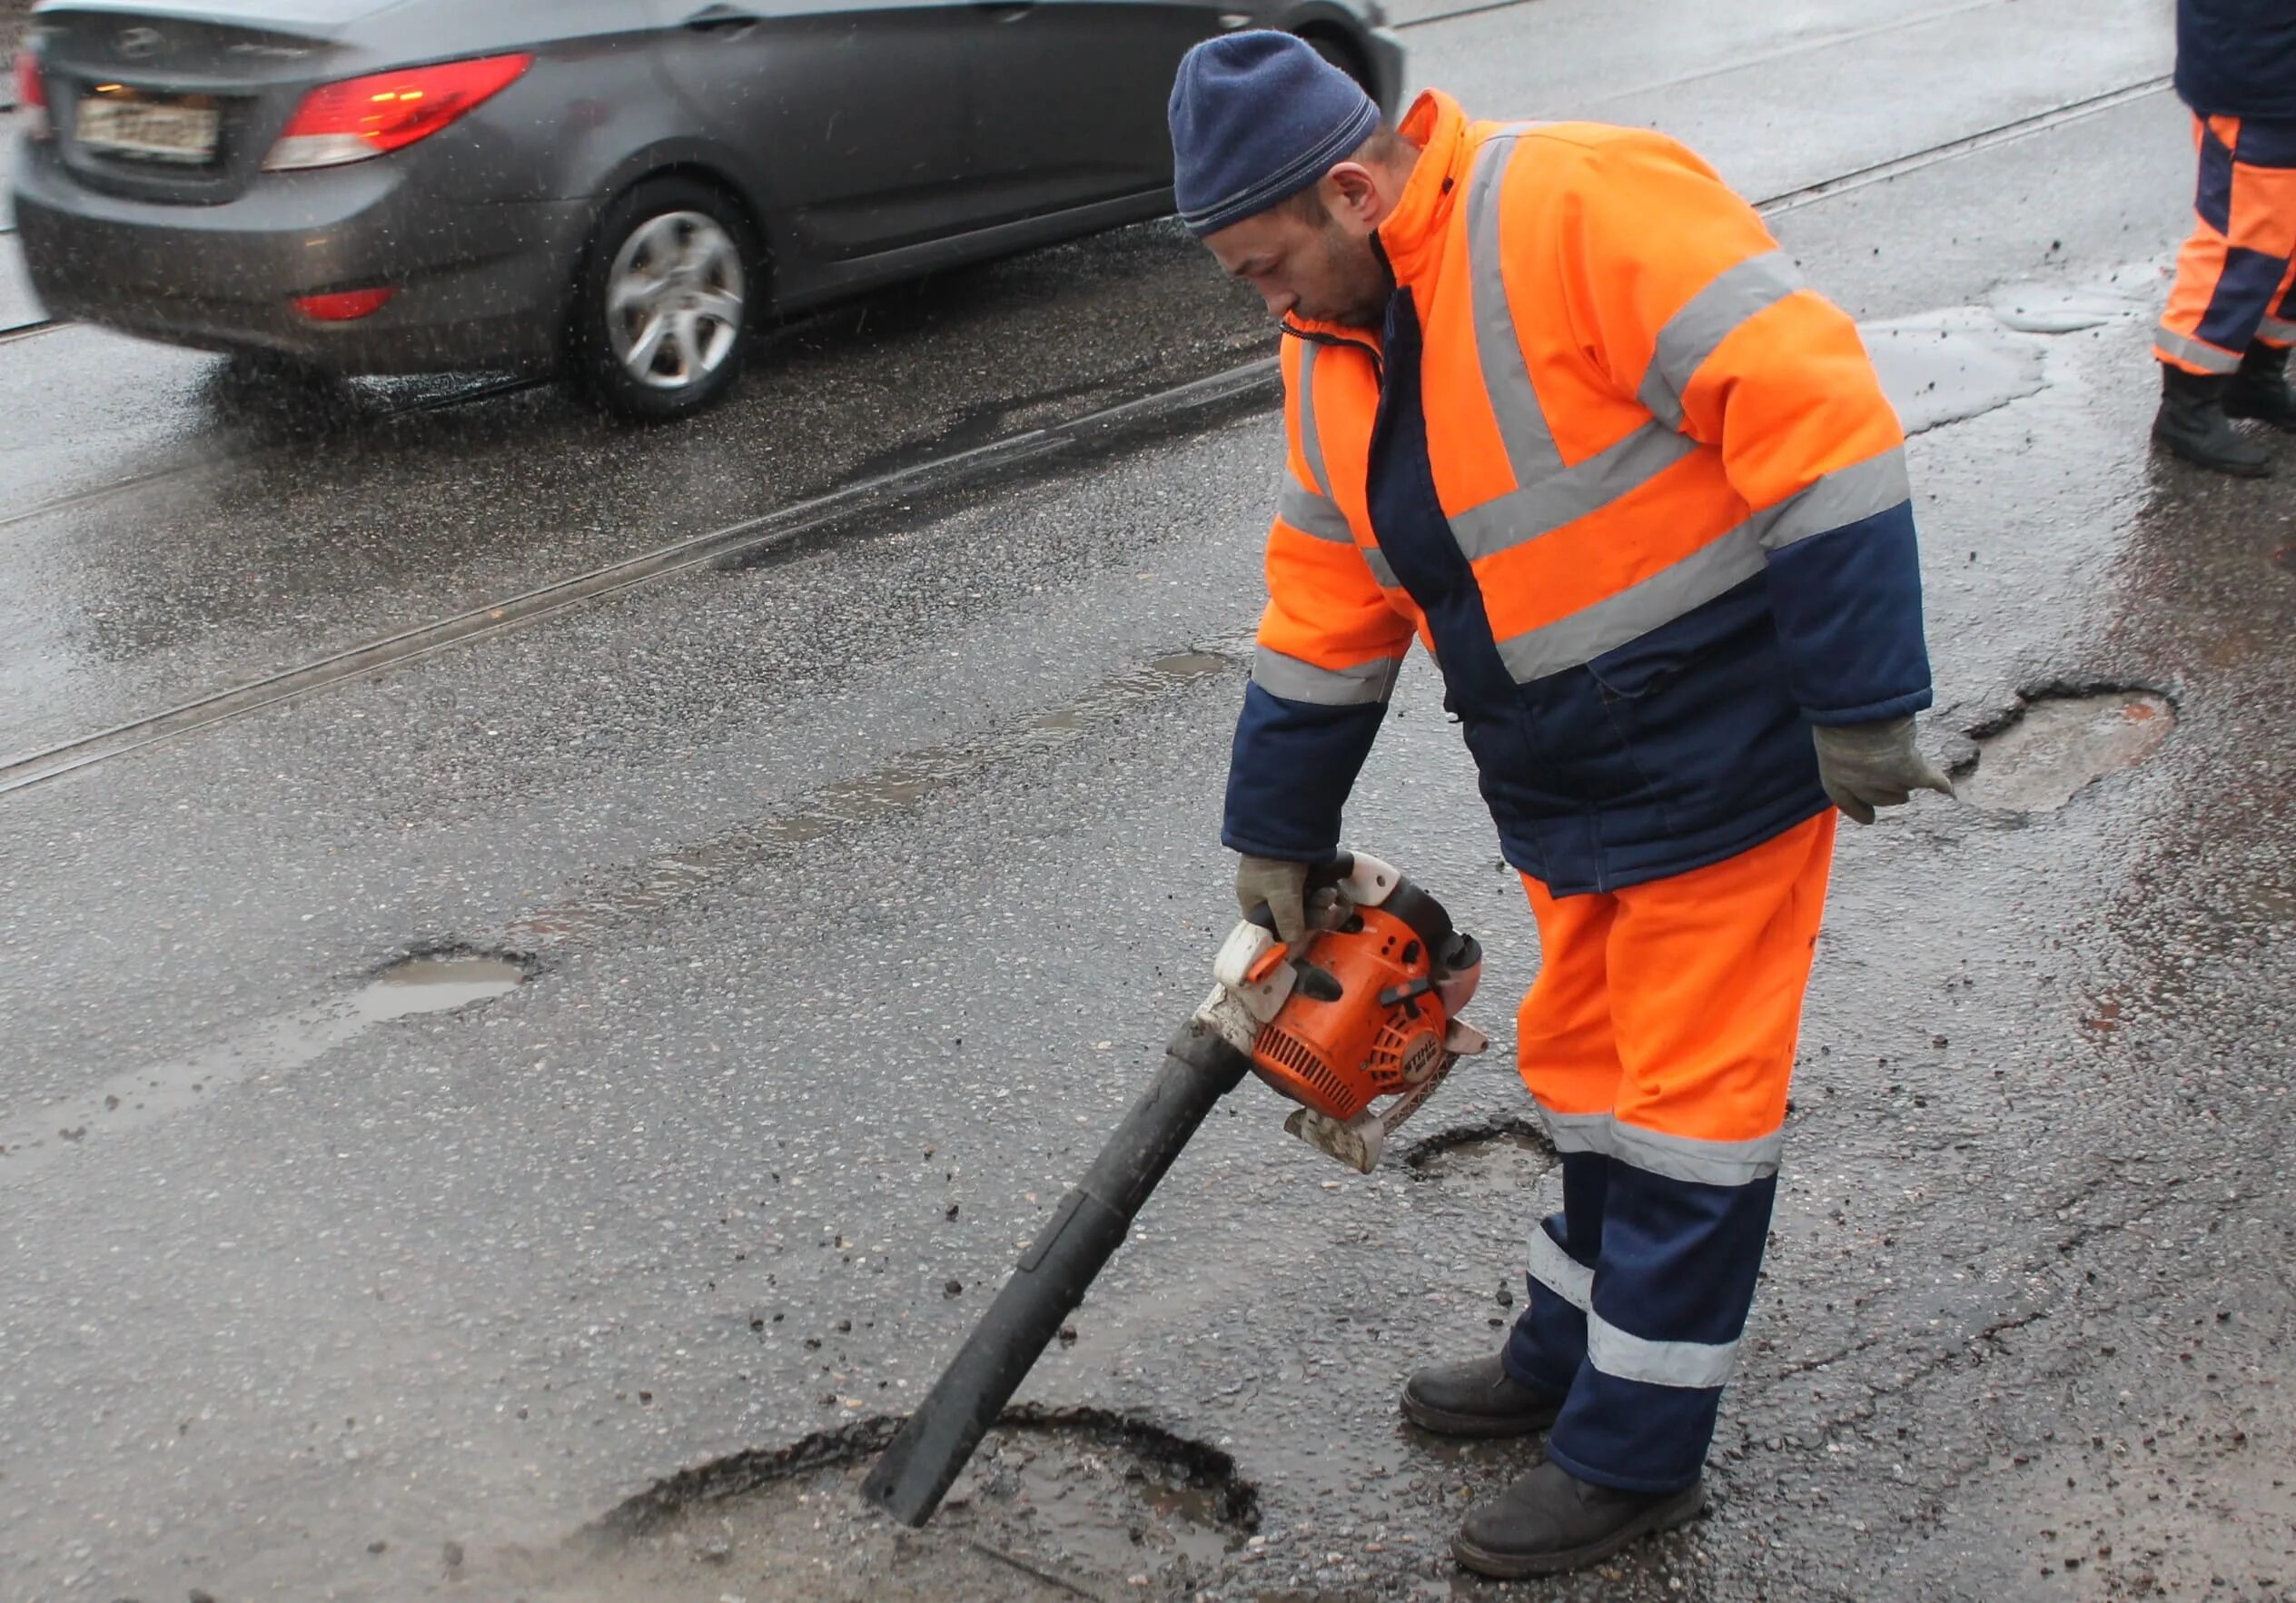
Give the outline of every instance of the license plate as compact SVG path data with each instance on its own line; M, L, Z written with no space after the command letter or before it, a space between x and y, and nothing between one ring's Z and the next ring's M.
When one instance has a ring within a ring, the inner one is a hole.
M168 102L97 96L80 100L75 123L75 137L81 145L92 151L147 160L202 164L213 160L221 127L218 109Z

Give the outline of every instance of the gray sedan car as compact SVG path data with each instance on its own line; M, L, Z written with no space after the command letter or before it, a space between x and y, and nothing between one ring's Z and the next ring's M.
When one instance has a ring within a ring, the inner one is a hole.
M50 0L36 7L16 73L25 126L15 177L18 231L35 289L51 312L165 341L351 374L493 366L559 366L626 415L671 418L707 404L733 381L760 322L916 274L1159 215L1172 209L1164 104L1179 57L1198 40L1242 25L1284 27L1311 41L1393 108L1402 54L1369 0Z

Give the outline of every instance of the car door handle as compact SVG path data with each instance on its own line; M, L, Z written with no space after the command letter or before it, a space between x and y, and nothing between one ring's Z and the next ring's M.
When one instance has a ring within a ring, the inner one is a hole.
M758 25L762 19L755 14L728 4L713 3L687 17L681 25L687 30L726 36L737 36Z

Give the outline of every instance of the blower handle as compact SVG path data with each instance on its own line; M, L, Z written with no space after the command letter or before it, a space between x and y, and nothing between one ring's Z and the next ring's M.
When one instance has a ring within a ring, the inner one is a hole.
M1343 885L1354 872L1355 859L1351 853L1342 851L1328 861L1311 864L1303 897L1311 897L1320 890L1335 889ZM1262 900L1245 915L1245 920L1272 934L1278 933L1272 914L1267 903Z
M864 1495L911 1528L924 1526L1044 1351L1124 1238L1133 1219L1210 1111L1249 1071L1250 1060L1204 1023L1192 1018L1172 1040L1164 1060L1075 1190L1067 1194L935 1386L900 1430L863 1485Z

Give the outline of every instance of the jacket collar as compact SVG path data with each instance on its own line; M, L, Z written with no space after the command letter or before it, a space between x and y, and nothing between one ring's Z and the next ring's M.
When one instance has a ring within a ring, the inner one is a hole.
M1467 119L1459 103L1440 91L1429 90L1415 101L1399 124L1403 137L1420 148L1421 154L1391 214L1379 226L1378 236L1400 284L1410 283L1440 261L1452 207L1460 186L1466 181L1475 153Z

